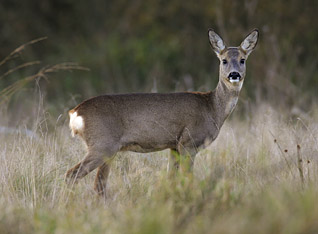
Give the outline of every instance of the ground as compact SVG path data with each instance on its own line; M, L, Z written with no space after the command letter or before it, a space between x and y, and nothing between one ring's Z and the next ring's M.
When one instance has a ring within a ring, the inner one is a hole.
M43 122L39 121L38 129L34 129L35 137L24 134L23 126L17 133L0 134L0 233L228 233L318 233L318 206L316 200L318 196L318 153L317 135L318 131L318 115L314 113L302 116L292 116L288 113L264 104L243 116L236 113L225 123L217 140L210 146L199 153L195 161L194 174L179 174L172 178L167 175L168 151L147 154L129 153L119 154L112 163L108 186L108 196L106 200L98 198L93 189L94 176L96 172L90 174L73 187L67 187L64 181L65 172L85 155L85 148L79 138L72 138L66 122L57 122L55 128L51 130L41 127Z

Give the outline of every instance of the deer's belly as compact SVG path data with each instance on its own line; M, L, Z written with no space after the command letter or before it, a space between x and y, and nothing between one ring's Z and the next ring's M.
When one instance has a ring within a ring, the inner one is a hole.
M161 144L154 144L156 145L149 144L131 143L124 146L119 150L122 151L129 151L141 153L146 153L158 151L164 150L170 148L175 148L175 144L171 143L165 144L159 145Z

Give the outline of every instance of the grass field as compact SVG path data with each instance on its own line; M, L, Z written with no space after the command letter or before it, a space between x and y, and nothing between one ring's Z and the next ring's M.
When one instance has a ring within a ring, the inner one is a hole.
M46 131L44 118L36 120L35 137L25 136L23 126L19 131L0 135L0 233L190 233L287 233L318 233L318 205L316 201L318 197L318 113L314 110L308 115L298 118L266 104L254 109L243 118L236 113L225 123L217 140L209 147L198 154L196 158L193 175L180 174L170 180L167 175L168 151L148 154L124 153L117 156L112 163L108 186L108 197L106 201L97 197L93 191L94 171L72 188L65 186L64 179L65 171L79 161L85 155L85 148L79 138L71 138L67 121L57 121L54 129Z

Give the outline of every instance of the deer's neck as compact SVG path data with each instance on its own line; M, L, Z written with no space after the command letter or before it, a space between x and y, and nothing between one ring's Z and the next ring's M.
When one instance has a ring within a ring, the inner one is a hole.
M217 86L216 88L212 93L212 101L214 120L220 129L226 119L231 113L234 109L237 103L239 95L240 90L240 86L236 89L231 88L229 87L224 83L220 81L219 81Z

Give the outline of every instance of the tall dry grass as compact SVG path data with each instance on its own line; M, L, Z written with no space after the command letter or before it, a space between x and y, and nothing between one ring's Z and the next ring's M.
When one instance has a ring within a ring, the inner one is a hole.
M218 138L211 146L200 152L196 158L193 176L181 174L169 180L166 172L168 160L168 151L148 154L126 153L119 154L113 161L108 185L108 197L106 201L99 199L93 190L94 171L72 188L67 187L64 182L64 176L67 169L81 159L85 153L85 148L79 139L70 137L66 120L60 119L56 122L54 130L46 130L40 126L34 130L35 136L26 136L22 130L0 135L0 233L227 233L318 233L318 206L316 202L318 191L318 160L317 156L318 114L313 112L305 119L301 119L265 104L252 110L249 118L242 119L235 113L224 125ZM35 121L40 125L47 121L41 114Z

